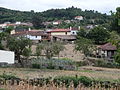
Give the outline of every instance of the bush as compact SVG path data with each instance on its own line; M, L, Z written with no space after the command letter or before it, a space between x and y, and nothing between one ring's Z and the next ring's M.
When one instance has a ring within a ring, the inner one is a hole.
M0 88L0 90L5 90L7 89Z
M1 76L0 74L0 78L2 78L6 80L17 79L18 79L15 75L9 74L8 74L4 72Z
M114 62L110 62L106 60L95 60L94 65L94 66L98 67L102 67L113 68L119 68L119 65Z
M89 65L88 61L78 61L80 62L76 62L76 64L79 68L79 66L84 66Z
M66 87L70 86L71 82L73 82L75 88L76 87L80 84L79 83L85 84L83 85L88 86L90 86L92 82L93 81L89 78L85 76L77 77L61 76L63 77L58 77L54 78L53 82L54 81L55 84L56 82L59 86L61 82L64 83L65 83Z
M32 64L32 68L40 69L40 64L34 63L36 64Z
M81 76L79 79L80 82L82 83L86 86L90 86L92 82L93 81L89 78L85 76Z
M73 59L67 58L61 58L58 60L71 60Z
M41 58L37 58L39 59L33 59L31 63L32 66L30 67L35 68L41 69L39 68L47 69L45 68L50 69L54 69L67 70L75 70L76 67L75 66L74 62L71 60L64 60L54 59L50 59L52 60Z
M103 60L96 60L94 64L96 65L94 66L101 67L105 67L107 64L108 63Z

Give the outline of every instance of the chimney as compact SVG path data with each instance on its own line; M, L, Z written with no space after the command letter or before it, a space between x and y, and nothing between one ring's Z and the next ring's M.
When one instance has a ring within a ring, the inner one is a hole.
M70 25L70 30L72 30L72 27Z
M28 31L31 31L31 29L30 27Z

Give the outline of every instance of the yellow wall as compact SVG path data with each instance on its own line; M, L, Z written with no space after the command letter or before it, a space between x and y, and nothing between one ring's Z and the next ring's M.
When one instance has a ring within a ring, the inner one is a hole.
M51 35L72 35L71 34L70 32L67 32L68 33L66 34L66 32L55 32L51 32Z

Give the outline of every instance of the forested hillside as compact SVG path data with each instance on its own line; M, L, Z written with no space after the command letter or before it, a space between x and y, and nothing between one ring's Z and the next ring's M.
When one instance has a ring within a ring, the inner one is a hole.
M110 20L110 16L106 15L107 14L102 14L96 11L92 10L87 10L83 11L79 8L69 7L71 8L61 9L52 9L42 12L34 12L33 10L29 11L20 11L12 10L0 7L0 23L3 23L8 21L11 22L21 21L24 22L30 22L34 21L32 20L36 15L38 19L39 18L42 18L42 22L45 21L61 20L70 20L74 19L75 16L83 16L84 18L84 23L93 23L89 20L94 19L96 25L97 24L102 24L106 23Z

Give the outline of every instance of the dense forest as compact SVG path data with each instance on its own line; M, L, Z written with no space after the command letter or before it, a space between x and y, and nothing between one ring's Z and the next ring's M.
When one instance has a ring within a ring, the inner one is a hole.
M79 8L71 7L64 9L52 9L42 12L34 12L34 10L28 11L22 11L12 10L0 7L0 23L3 23L8 21L11 22L21 21L22 22L33 22L35 18L42 22L44 21L48 21L63 20L70 20L74 19L75 16L83 16L84 18L84 23L89 24L93 24L93 22L91 20L95 19L94 20L95 25L96 24L103 24L108 22L111 18L110 16L106 14L102 14L97 11L91 10L87 10L83 11Z

